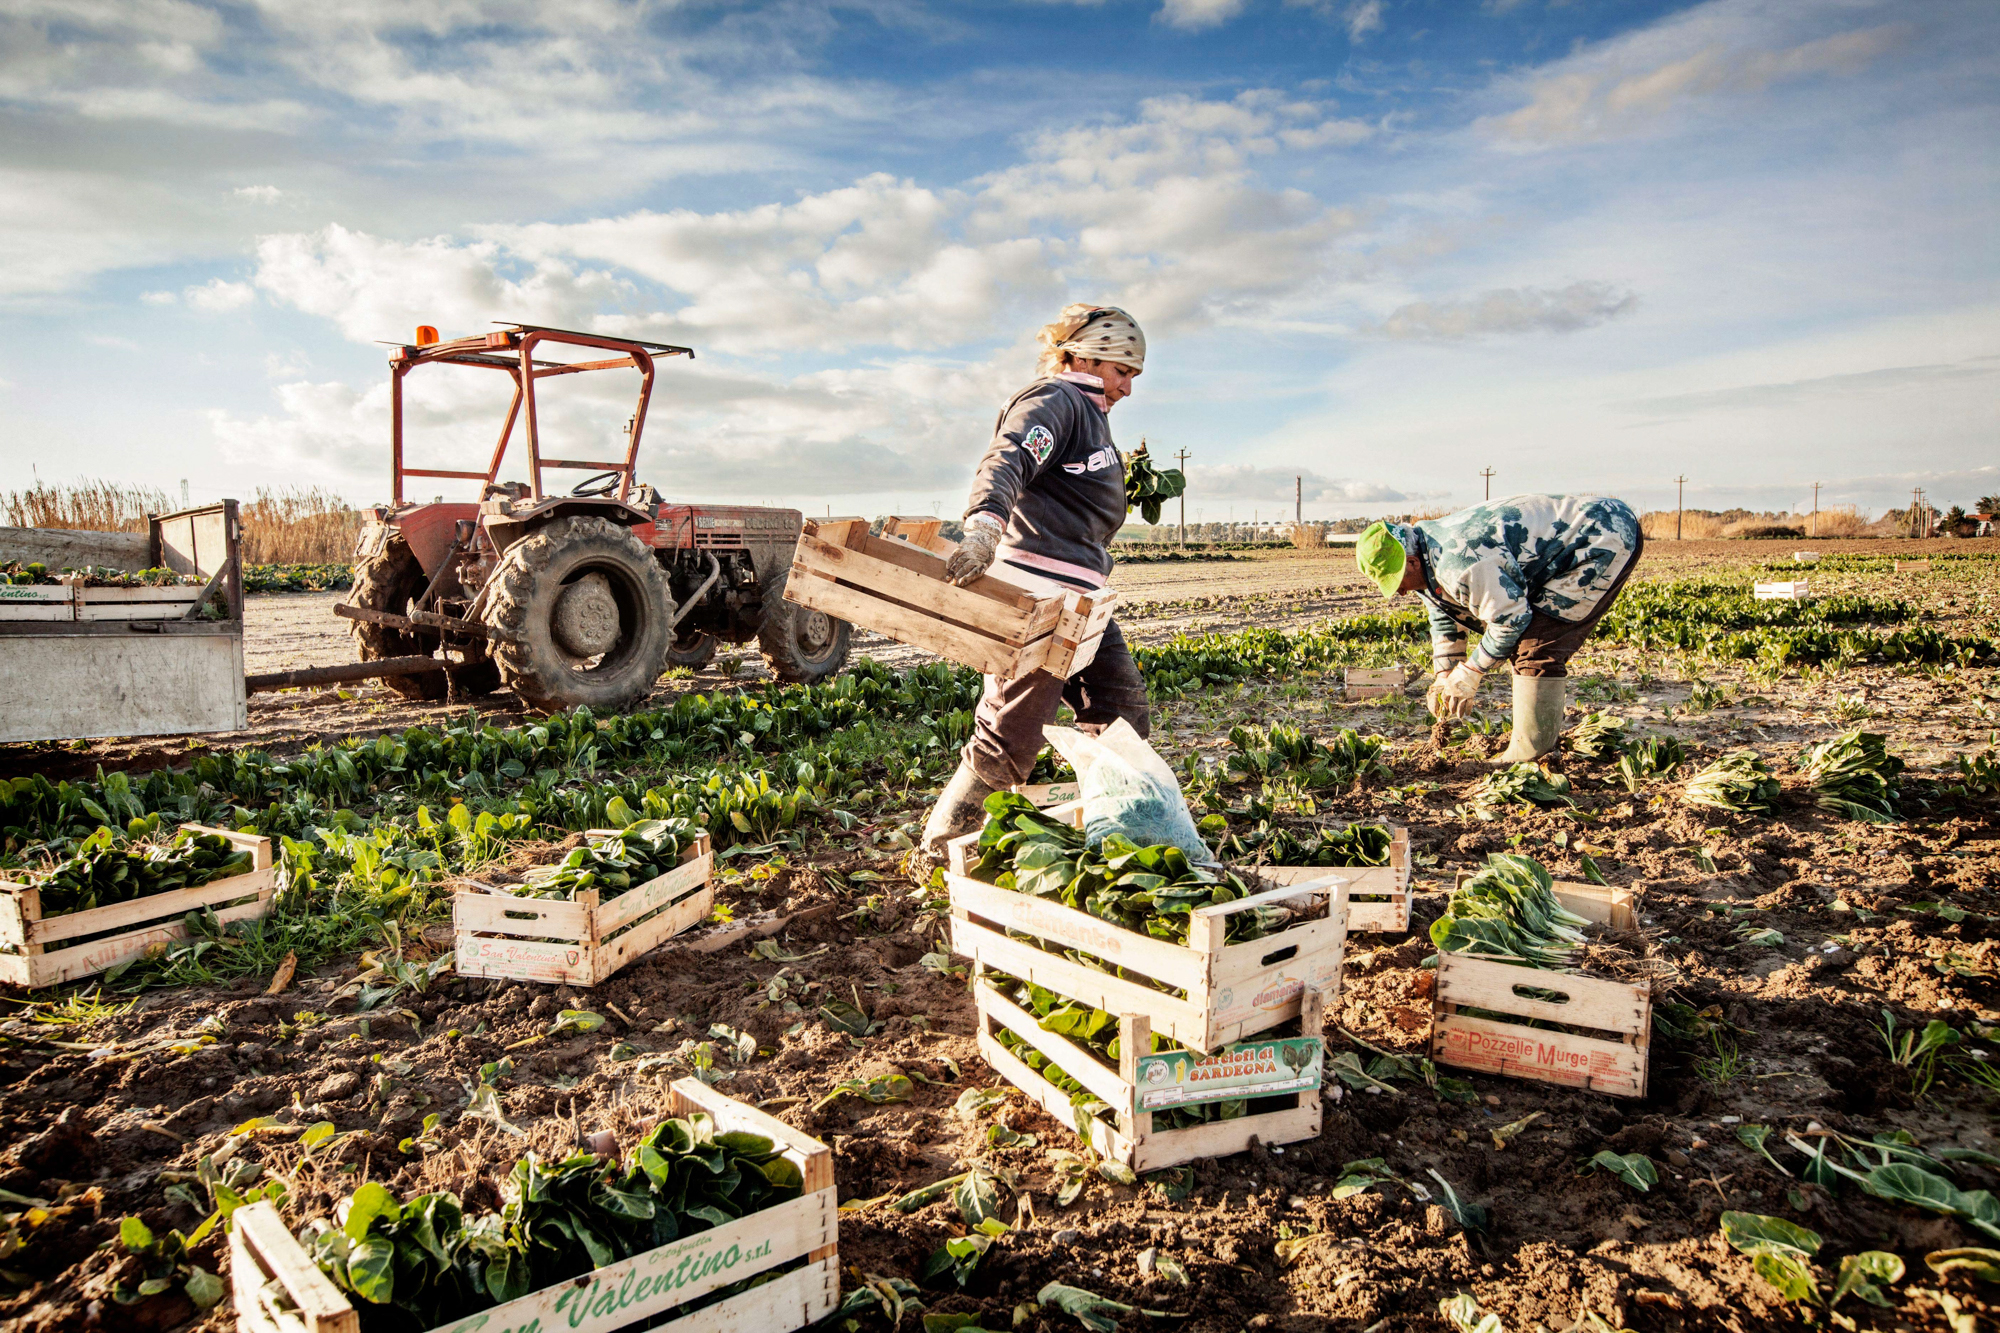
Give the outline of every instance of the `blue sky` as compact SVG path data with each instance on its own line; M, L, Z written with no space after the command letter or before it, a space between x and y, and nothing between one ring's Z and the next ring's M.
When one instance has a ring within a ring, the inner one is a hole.
M0 28L0 489L94 476L245 497L261 486L322 484L361 504L387 494L386 340L429 322L452 335L512 318L688 343L702 355L661 372L641 473L675 497L795 504L811 512L956 511L998 406L1032 373L1031 332L1069 299L1125 304L1152 341L1147 373L1112 418L1120 442L1191 452L1190 518L1285 512L1301 475L1311 516L1469 502L1491 465L1497 490L1591 490L1661 506L1685 472L1690 504L1792 508L1811 497L1880 512L1919 485L1947 504L2000 490L2000 8L1981 1L1719 0L1697 6L1574 0L1150 0L719 4L436 0L433 4L15 0ZM443 373L414 389L410 447L438 466L482 458L503 407L491 376ZM605 447L629 411L630 376L564 381L544 435Z

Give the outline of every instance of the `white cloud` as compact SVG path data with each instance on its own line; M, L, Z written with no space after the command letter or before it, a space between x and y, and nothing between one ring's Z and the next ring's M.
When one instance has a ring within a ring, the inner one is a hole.
M1370 330L1392 339L1461 340L1489 335L1537 332L1567 333L1589 328L1631 312L1639 302L1636 294L1599 281L1580 281L1555 290L1529 288L1494 290L1460 301L1410 303L1396 309Z
M1356 43L1362 42L1369 33L1379 31L1383 28L1382 13L1383 7L1382 0L1365 0L1365 2L1349 4L1342 13L1350 41Z
M164 306L176 304L179 298L175 292L163 290L142 292L140 297L141 301L149 305Z
M186 303L192 308L208 313L222 313L243 308L256 300L256 291L250 284L215 278L205 284L187 287L183 293Z
M1673 20L1583 52L1518 81L1524 106L1479 120L1479 127L1499 144L1519 148L1537 148L1615 138L1657 129L1671 114L1713 99L1754 94L1774 85L1822 74L1852 76L1912 37L1910 24L1881 24L1803 40L1753 7L1708 5ZM1795 11L1802 20L1813 16L1808 6Z
M283 191L276 186L266 184L234 188L232 192L234 196L263 204L274 204L282 197Z
M1244 8L1246 0L1163 0L1162 7L1156 17L1167 24L1185 30L1196 31L1221 25L1238 16Z

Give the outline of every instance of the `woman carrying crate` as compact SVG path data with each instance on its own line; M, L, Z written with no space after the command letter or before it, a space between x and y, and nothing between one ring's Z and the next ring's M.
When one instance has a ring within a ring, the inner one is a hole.
M1513 729L1510 744L1495 762L1496 767L1537 760L1555 749L1561 732L1569 661L1615 601L1644 549L1639 517L1624 501L1598 496L1522 495L1476 505L1445 517L1411 524L1375 522L1357 541L1357 566L1390 597L1414 591L1428 605L1434 677L1425 699L1433 715L1440 718L1467 714L1485 674L1504 661L1512 664ZM1468 654L1468 631L1482 635Z
M1108 427L1108 411L1129 394L1143 367L1146 343L1137 322L1121 308L1075 304L1038 333L1043 350L1036 378L1001 409L991 443L979 463L965 515L965 537L947 564L947 578L961 586L987 574L1039 593L1100 589L1113 566L1109 546L1128 515L1123 461ZM1107 625L1092 663L1067 680L1040 670L1004 682L989 675L959 767L928 817L923 850L941 860L947 840L979 827L987 795L1027 780L1060 705L1069 703L1079 729L1094 734L1123 717L1144 737L1150 729L1145 683L1114 619Z

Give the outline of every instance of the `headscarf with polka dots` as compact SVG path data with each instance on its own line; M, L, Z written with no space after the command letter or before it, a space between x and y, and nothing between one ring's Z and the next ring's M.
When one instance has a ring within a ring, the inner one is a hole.
M1043 346L1038 368L1042 375L1051 375L1060 370L1064 353L1079 358L1116 362L1137 370L1143 368L1147 342L1135 319L1122 309L1078 303L1066 307L1059 318L1038 331L1038 340Z

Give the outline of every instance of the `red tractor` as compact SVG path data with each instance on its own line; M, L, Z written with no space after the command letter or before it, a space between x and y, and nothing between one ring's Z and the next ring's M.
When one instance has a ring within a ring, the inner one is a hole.
M407 698L424 699L484 695L504 685L533 708L623 710L645 697L667 665L705 666L721 644L756 640L779 680L810 683L835 675L849 656L850 625L784 600L783 591L803 521L799 510L668 503L634 474L658 357L694 356L688 348L529 325L511 325L492 333L439 342L435 329L419 328L417 342L392 351L392 504L371 510L358 543L354 592L336 612L350 619L362 660ZM513 381L512 400L485 472L405 467L403 383L412 370L433 364L499 369ZM618 368L637 368L641 383L620 462L546 457L537 419L537 383L546 378ZM483 482L478 503L413 503L403 496L406 476ZM525 417L527 482L499 478L517 423ZM563 495L544 491L545 468L595 473ZM605 354L593 359L541 359L568 346Z

